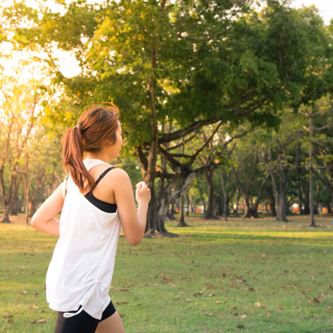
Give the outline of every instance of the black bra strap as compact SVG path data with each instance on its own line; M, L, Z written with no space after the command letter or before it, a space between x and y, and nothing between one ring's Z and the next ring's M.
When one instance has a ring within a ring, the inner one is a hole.
M92 192L93 190L97 185L100 181L108 172L109 171L114 168L113 166L108 168L98 177L98 178L93 186L89 192Z

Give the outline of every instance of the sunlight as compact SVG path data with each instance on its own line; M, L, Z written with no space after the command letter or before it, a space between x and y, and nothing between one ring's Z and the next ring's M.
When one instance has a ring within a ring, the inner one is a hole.
M315 5L317 8L321 17L322 17L325 23L325 24L329 24L330 21L333 17L333 3L332 1L324 0L292 0L292 6L298 8L299 8L303 6L308 6Z

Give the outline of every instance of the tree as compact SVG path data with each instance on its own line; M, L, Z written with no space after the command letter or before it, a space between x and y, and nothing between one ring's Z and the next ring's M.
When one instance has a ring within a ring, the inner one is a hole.
M183 1L172 3L168 1L148 2L135 0L131 1L107 2L101 5L87 5L83 0L63 4L64 14L41 11L39 16L20 5L13 8L10 14L17 19L29 16L33 27L16 29L16 40L22 44L28 40L38 47L42 47L50 56L50 65L54 68L57 82L62 84L68 96L73 96L73 103L81 107L96 101L114 101L121 106L123 126L129 144L140 160L145 178L152 190L152 198L149 211L148 230L153 234L157 231L165 233L163 210L156 187L156 182L159 175L158 165L169 164L161 170L167 170L161 181L164 187L166 178L187 179L176 195L181 194L197 174L193 166L199 154L191 154L187 163L179 162L170 149L181 141L186 141L205 126L220 126L229 122L238 125L247 119L255 125L263 123L276 124L278 113L283 111L285 105L297 105L301 100L307 66L306 59L310 59L312 45L306 37L312 25L294 10L274 2L269 2L267 7L261 14L249 9L246 1L187 2ZM55 44L60 48L74 52L82 68L81 74L73 78L66 78L59 71L52 55L52 49Z

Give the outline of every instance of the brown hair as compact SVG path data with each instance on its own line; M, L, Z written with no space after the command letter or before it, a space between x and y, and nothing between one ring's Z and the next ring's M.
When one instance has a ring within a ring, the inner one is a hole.
M86 168L83 162L83 152L99 152L106 141L113 145L116 141L116 132L119 126L118 123L118 118L119 110L117 106L113 104L106 105L98 104L90 107L81 114L78 120L77 125L66 130L62 138L62 161L64 169L71 175L72 179L82 193L87 188L92 188L95 181ZM84 185L84 180L89 180L86 188Z

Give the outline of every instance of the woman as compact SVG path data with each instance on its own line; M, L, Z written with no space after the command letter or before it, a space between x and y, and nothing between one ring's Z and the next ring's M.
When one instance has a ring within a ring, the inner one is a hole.
M133 189L128 175L124 170L112 166L108 162L118 157L122 144L121 126L118 117L118 110L116 106L100 106L96 105L82 113L76 126L66 130L62 140L62 156L64 168L68 171L67 177L33 215L30 225L39 230L59 237L46 275L46 296L50 308L58 312L55 333L62 333L125 333L122 321L110 298L109 293L114 268L117 245L121 226L128 244L138 245L144 235L148 206L151 197L150 190L143 181L137 183L135 195L139 207L135 207ZM59 222L55 217L61 210Z

